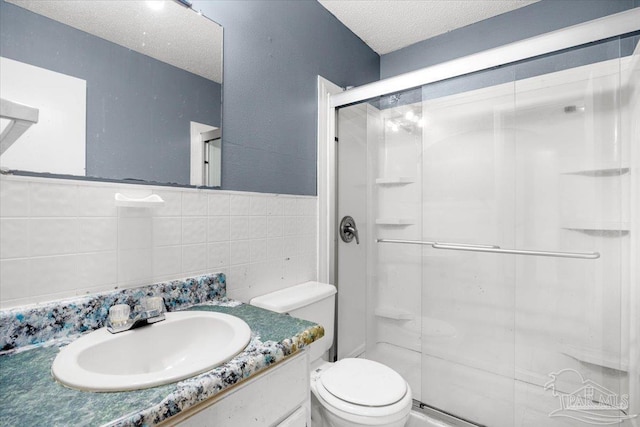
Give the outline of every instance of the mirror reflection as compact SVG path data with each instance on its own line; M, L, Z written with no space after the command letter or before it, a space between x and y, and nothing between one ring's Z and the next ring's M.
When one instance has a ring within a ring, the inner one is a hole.
M220 186L222 59L222 27L177 0L130 1L126 0L0 0L0 95L2 99L0 114L0 167L4 170L12 170L93 177L112 180L129 180L186 185Z

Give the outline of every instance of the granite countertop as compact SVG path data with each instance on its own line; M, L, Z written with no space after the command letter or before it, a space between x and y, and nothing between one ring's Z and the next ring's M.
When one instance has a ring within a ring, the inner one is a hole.
M243 319L251 327L252 337L248 346L232 360L210 371L179 382L138 391L107 393L82 392L65 387L54 380L51 373L51 365L61 346L67 344L69 340L57 340L26 350L0 356L0 385L2 392L2 404L0 408L0 426L44 425L51 426L91 425L124 426L154 425L220 393L229 387L242 381L295 353L301 348L322 337L324 333L322 327L313 323L230 300L225 299L192 306L186 309L228 313Z

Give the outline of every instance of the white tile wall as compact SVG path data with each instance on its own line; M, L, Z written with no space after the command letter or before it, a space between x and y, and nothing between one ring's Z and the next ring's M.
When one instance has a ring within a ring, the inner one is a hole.
M253 297L317 277L317 197L311 197L217 191L8 176L0 176L0 309L117 288L124 288L212 272L226 272L229 296L246 302ZM114 197L115 192L146 195L153 191L165 200L164 207L153 209L115 208Z

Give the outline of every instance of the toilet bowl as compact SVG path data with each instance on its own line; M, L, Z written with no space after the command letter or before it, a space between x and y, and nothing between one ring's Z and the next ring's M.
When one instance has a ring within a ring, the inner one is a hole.
M387 366L371 360L356 358L348 358L332 363L326 362L326 353L333 343L335 298L336 288L332 285L315 282L309 282L251 299L250 304L317 323L325 328L325 336L309 346L311 364L310 385L312 393L312 427L354 427L361 426L402 427L408 421L412 405L412 394L408 383L396 372Z

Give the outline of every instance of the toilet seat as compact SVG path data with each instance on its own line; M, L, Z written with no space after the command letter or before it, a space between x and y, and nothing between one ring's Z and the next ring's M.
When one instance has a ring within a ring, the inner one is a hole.
M398 373L386 366L374 361L365 359L346 358L335 363L320 376L318 380L324 389L332 395L341 400L352 404L371 407L381 407L391 405L401 400L407 392L407 384Z
M313 382L313 390L325 408L343 419L368 425L385 424L401 419L409 413L412 403L412 398L409 386L399 374L382 364L366 359L342 359L320 373Z

